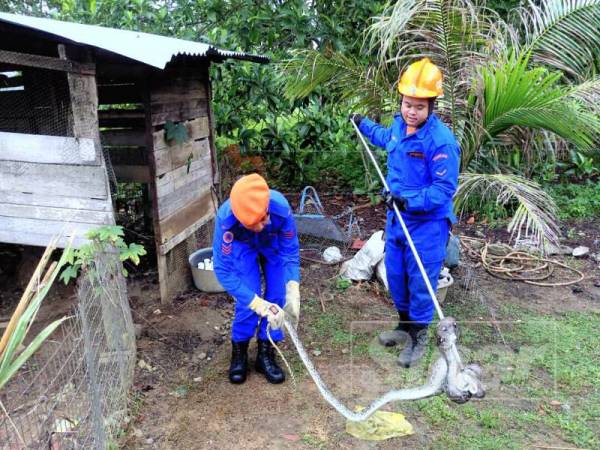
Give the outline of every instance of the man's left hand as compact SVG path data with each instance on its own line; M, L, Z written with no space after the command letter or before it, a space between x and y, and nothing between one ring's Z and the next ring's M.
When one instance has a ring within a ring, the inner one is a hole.
M383 195L386 206L391 210L394 210L394 203L400 211L404 212L407 208L407 200L403 197L397 197L393 196L391 192L387 191L383 191Z
M296 329L299 321L300 303L299 282L290 279L286 285L286 303L283 309L293 326Z

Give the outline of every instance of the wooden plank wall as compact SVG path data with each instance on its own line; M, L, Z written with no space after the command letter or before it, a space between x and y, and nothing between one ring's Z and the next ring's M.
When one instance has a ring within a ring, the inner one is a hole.
M190 285L191 279L187 258L195 248L194 233L214 217L216 206L216 199L213 194L213 139L209 117L209 96L208 65L193 70L188 68L170 69L152 78L146 106L148 126L152 128L152 133L147 135L148 146L152 148L150 155L152 178L152 191L154 199L154 218L158 265L162 300L166 302ZM164 126L167 121L181 124L187 128L189 140L180 144L167 141Z
M122 78L112 78L100 77L98 84L99 103L101 108L99 115L101 143L105 151L108 151L110 159L117 181L146 183L150 182L150 174L147 162L145 135L145 114L143 104L143 82L138 78L127 77L127 72L123 70Z
M42 246L46 246L53 236L62 233L65 238L58 244L62 246L71 235L75 236L75 246L85 242L85 231L100 225L114 223L112 204L98 134L96 81L94 75L53 71L51 76L37 76L47 71L21 67L22 75L18 81L24 85L24 90L3 92L3 97L11 98L13 103L0 101L0 222L0 242ZM38 117L33 106L42 101L44 114ZM54 93L67 91L66 103L63 97ZM25 108L28 103L32 110Z

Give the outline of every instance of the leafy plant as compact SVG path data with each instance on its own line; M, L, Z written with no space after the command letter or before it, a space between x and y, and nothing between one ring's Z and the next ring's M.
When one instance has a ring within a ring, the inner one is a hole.
M121 262L129 261L136 265L140 263L140 256L146 255L146 250L142 245L134 243L128 244L123 239L124 234L122 226L107 225L88 231L86 237L91 242L81 245L79 249L69 249L66 253L66 266L59 278L67 285L72 279L76 279L81 270L88 270L97 253L102 252L110 251L115 248L119 253L119 258ZM128 271L123 267L123 275L127 277Z
M347 279L339 278L337 278L336 281L336 289L344 291L352 286L352 281Z
M600 173L600 163L597 163L593 157L578 151L572 150L569 155L570 157L568 162L560 162L556 165L562 170L562 174L564 175L573 177L579 180L587 179L598 176Z
M553 197L559 209L559 216L564 219L596 218L600 218L600 185L596 182L591 181L581 184L565 184L545 186L545 190Z
M6 384L40 347L43 343L68 317L64 317L53 322L47 326L36 336L30 342L23 351L18 350L22 345L43 301L60 271L66 263L69 248L64 250L59 261L53 264L45 271L51 255L55 248L55 239L46 249L16 309L12 316L0 342L0 392Z

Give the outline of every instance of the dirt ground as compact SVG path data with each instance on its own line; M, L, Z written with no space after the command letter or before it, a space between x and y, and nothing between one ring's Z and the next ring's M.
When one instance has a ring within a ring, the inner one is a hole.
M226 294L205 294L196 290L186 292L169 305L160 304L157 275L151 270L130 276L128 287L137 335L137 364L131 403L131 420L121 435L120 445L127 449L285 449L508 448L501 443L496 446L452 444L454 437L486 430L485 422L480 428L440 432L446 418L452 418L456 408L468 408L451 404L438 397L439 402L390 404L384 410L403 413L414 428L414 434L379 442L362 441L345 432L346 420L324 401L289 343L283 343L282 350L293 371L295 382L289 375L284 385L271 385L252 369L246 384L233 386L227 380L230 351L229 334L234 305ZM356 283L345 290L336 284L337 266L327 266L304 260L302 264L302 315L299 334L322 377L334 394L348 407L365 406L389 390L424 383L429 367L427 363L409 370L399 368L395 362L397 349L382 351L377 342L377 333L395 325L396 316L390 298L376 282ZM511 341L523 311L534 316L558 318L569 312L600 313L600 228L593 222L565 224L565 244L590 246L590 254L583 258L562 257L563 261L586 273L586 279L577 285L547 288L496 279L467 259L453 274L455 280L443 306L445 313L456 317L466 331L460 342L465 361L479 361L491 352L501 358L514 354L526 359L529 349ZM525 393L526 387L503 384L500 380L515 366L483 362L487 399L468 403L479 410L510 407L527 414L541 411L539 399ZM517 448L571 448L575 448L557 428L528 426ZM46 319L56 318L69 311L74 298L72 288L60 287L46 303L40 315ZM494 240L507 240L506 233L483 225L465 225L458 228L457 233L473 236L492 236ZM358 213L365 234L383 225L382 211L365 208ZM21 291L17 288L0 290L0 316L7 313ZM254 363L255 347L252 342L249 362ZM10 263L4 266L4 275L8 275ZM439 407L439 417L429 411ZM541 380L545 374L534 373Z
M253 370L244 385L231 385L226 378L230 352L229 338L232 304L225 294L209 295L196 291L187 292L170 305L160 305L154 277L150 274L131 281L130 294L135 323L139 324L138 355L134 396L132 400L133 417L123 441L124 447L130 449L278 449L341 448L346 449L451 448L436 438L436 428L422 407L411 404L393 404L383 409L404 413L414 428L414 435L378 442L361 441L345 432L345 419L324 401L288 343L283 345L283 351L295 374L295 384L289 377L283 385L273 386ZM423 383L428 367L405 370L395 365L395 351L377 351L376 337L378 332L394 325L395 313L389 298L376 283L358 283L343 291L335 286L336 268L304 261L302 267L303 310L299 333L321 375L334 393L348 406L366 405L388 390ZM469 315L468 320L495 321L500 310L511 316L511 311L526 311L546 317L558 317L568 311L600 312L600 268L594 257L579 259L567 258L567 262L585 272L586 280L574 286L548 288L495 279L480 268L460 268L454 272L455 280L444 305L447 314ZM479 402L488 407L518 403L518 408L537 410L539 404L497 382L501 368L490 366L483 376L489 395ZM549 448L574 448L556 430L531 427L525 439L528 445ZM600 230L593 224L570 224L572 240L565 243L589 245L593 254L600 253ZM459 232L476 236L483 231L493 236L494 231L483 227L465 226ZM492 333L487 346L501 345L505 335ZM476 355L481 344L475 343L465 350L467 355ZM250 354L251 365L256 351L252 343Z

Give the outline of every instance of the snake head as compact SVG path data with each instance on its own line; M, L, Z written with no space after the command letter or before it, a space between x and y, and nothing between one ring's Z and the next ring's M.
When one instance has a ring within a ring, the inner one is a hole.
M469 364L461 371L454 376L451 376L447 378L446 392L449 398L453 401L460 404L465 403L473 397L476 398L485 398L485 388L480 380L482 373L481 367L476 364Z
M453 345L454 345L458 338L458 327L455 319L451 317L446 317L438 323L436 332L437 336L437 343L440 348L445 349L449 349Z

